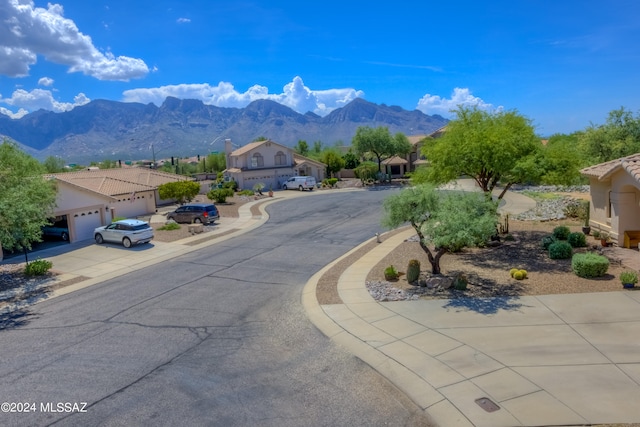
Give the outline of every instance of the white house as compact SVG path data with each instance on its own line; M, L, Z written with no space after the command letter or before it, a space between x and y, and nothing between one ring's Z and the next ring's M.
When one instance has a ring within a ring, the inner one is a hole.
M266 189L276 189L281 187L282 183L292 176L302 175L314 177L320 183L325 177L326 165L322 163L295 153L293 149L270 140L256 141L232 151L231 139L227 139L225 143L226 160L227 168L224 172L225 176L237 182L239 189L252 189L256 183L264 183Z

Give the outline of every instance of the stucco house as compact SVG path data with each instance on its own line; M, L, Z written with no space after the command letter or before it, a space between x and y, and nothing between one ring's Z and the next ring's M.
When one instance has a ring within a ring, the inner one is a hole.
M226 162L227 168L224 172L225 177L238 183L238 189L252 189L256 183L264 183L266 189L276 189L281 187L282 183L292 176L302 175L314 177L318 183L325 179L326 165L312 159L299 155L291 148L270 140L252 142L234 150L231 140L227 139L225 143Z
M427 164L427 161L420 151L425 142L431 139L436 139L442 136L446 130L447 126L446 125L429 134L413 135L407 137L412 147L412 148L409 154L405 159L407 162L403 168L408 172L413 172L418 166Z
M625 233L637 235L640 230L640 152L633 155L598 164L581 170L582 174L589 178L591 202L590 209L590 226L594 229L609 233L613 241L620 246L624 246L624 237Z
M127 168L103 169L91 168L87 170L46 175L47 179L55 180L57 188L56 205L54 212L56 220L67 224L70 242L93 238L93 230L97 227L110 223L114 217L134 217L154 213L157 205L163 203L159 198L157 188L163 183L187 180L192 178L162 172L146 168L131 167Z

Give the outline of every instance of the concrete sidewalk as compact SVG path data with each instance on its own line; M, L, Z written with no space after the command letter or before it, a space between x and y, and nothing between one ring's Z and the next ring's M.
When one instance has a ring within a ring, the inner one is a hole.
M320 277L337 263L358 249L353 250L315 274L305 287L302 300L312 322L328 336L381 373L419 405L434 424L441 427L458 426L494 427L507 426L578 425L640 422L640 406L635 404L640 386L640 292L626 291L602 293L473 299L376 302L365 288L367 273L390 252L416 232L408 229L385 240L345 270L339 279L338 291L343 304L320 305L316 297L316 286ZM524 196L510 193L500 210L516 214L531 208L532 201ZM637 252L618 248L609 248L629 268L640 269L640 257Z

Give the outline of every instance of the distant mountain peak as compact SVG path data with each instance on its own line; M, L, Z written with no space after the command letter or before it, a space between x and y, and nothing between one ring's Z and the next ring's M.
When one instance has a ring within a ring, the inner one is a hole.
M140 160L150 158L149 145L161 148L155 153L162 156L188 156L208 153L221 147L211 147L211 142L219 137L230 138L240 146L262 135L285 146L294 146L299 140L320 141L329 146L337 142L349 144L359 126L386 126L392 133L401 132L407 135L427 134L445 125L448 121L440 116L426 115L417 110L408 111L396 106L378 105L359 98L323 117L311 112L301 114L286 106L271 100L256 100L243 108L218 107L204 104L201 100L167 97L159 108L153 104L129 103L105 100L95 100L67 112L57 113L41 110L15 120L0 114L0 133L27 147L31 154L41 159L51 155L60 156L66 161L78 163L96 160Z

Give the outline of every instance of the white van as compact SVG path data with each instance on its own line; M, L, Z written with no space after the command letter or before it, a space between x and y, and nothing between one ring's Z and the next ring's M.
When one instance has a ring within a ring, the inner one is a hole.
M297 189L301 191L307 189L311 192L316 185L316 181L314 177L306 176L295 176L290 178L282 184L282 189L286 190L291 189Z

